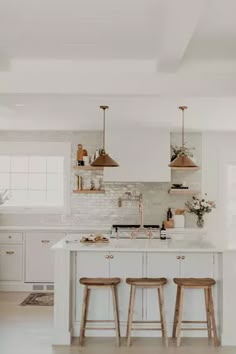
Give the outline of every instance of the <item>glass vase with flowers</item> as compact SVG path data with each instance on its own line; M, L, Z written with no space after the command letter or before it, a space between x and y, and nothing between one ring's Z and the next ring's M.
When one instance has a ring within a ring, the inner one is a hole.
M216 207L215 203L212 201L207 200L203 198L199 198L195 196L193 196L191 201L187 201L185 204L187 213L188 212L197 215L197 226L202 228L203 226L204 228L204 218L203 218L205 213L209 213L213 210L212 209Z

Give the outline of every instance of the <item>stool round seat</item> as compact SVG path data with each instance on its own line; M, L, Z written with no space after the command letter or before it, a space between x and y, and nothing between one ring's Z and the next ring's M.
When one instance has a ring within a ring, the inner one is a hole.
M200 287L207 287L215 285L215 280L211 278L175 278L173 279L175 283L176 284L181 286L190 287L195 287L193 286Z
M167 279L165 278L127 278L126 281L127 284L132 285L145 287L146 286L159 286L164 285L167 283Z
M85 277L80 279L80 283L87 286L107 286L118 285L120 283L121 279L117 277L118 278L85 278Z

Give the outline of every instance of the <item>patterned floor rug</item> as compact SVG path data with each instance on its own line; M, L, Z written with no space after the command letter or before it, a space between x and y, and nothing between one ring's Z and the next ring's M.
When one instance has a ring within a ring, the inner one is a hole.
M45 306L53 306L54 304L54 294L52 293L32 293L27 296L27 297L20 305L24 306L26 305Z

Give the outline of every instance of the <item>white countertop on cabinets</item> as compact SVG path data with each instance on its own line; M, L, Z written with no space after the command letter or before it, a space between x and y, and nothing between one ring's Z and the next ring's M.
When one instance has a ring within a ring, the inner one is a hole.
M44 226L37 225L33 226L0 226L0 232L3 231L62 231L67 232L65 231L72 232L94 232L98 231L100 232L104 232L108 233L109 232L111 228L107 227L108 228L104 227L103 228L99 227L90 227L72 226L68 225L58 226Z
M80 242L80 238L76 234L69 235L57 243L51 248L54 250L59 250L85 252L91 251L102 252L102 251L109 252L109 251L114 252L221 252L222 250L218 249L211 244L206 241L202 240L175 240L169 239L165 240L155 239L147 240L149 239L138 239L134 240L128 239L111 239L108 243L86 244Z

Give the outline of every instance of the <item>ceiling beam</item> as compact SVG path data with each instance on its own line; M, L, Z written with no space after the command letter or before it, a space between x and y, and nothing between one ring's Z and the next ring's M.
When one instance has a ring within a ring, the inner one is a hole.
M209 0L180 0L176 1L170 0L165 0L163 4L163 19L161 27L162 28L160 36L160 44L158 48L158 71L169 72L174 72L178 69L196 28L201 15Z

